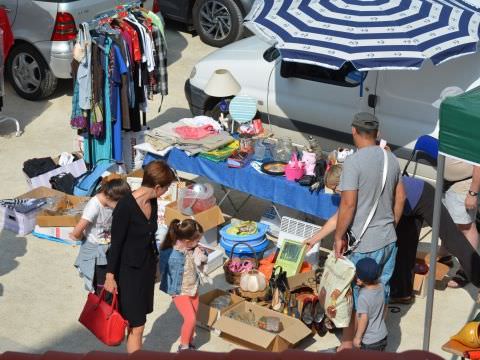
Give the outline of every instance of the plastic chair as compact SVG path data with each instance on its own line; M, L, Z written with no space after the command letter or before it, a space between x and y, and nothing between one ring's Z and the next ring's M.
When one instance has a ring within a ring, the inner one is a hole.
M423 135L418 138L416 142L415 146L410 157L405 166L402 174L408 176L407 169L411 162L415 159L416 164L417 163L418 153L421 153L426 156L430 163L435 166L437 165L437 161L439 144L437 139L429 135Z

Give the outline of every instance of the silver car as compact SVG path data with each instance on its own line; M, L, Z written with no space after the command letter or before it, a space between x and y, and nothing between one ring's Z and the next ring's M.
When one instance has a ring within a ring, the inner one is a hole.
M29 0L0 0L0 5L7 9L10 22L12 26L15 39L15 43L6 60L6 74L18 94L22 97L29 100L37 100L48 97L55 91L58 78L63 79L71 78L70 69L70 64L72 60L72 51L78 25L82 22L91 20L99 13L112 9L116 6L130 1L124 0L45 0L41 1ZM145 7L151 9L154 3L150 0L143 3Z

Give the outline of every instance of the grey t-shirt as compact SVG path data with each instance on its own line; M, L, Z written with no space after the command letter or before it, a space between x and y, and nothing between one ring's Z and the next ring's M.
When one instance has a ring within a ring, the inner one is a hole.
M378 146L370 146L359 150L345 160L339 186L340 191L358 190L357 205L351 229L354 235L358 238L360 235L369 214L381 189L384 163L384 157L382 149ZM355 252L364 253L375 251L380 249L391 243L396 242L393 207L395 189L400 178L400 167L397 159L391 152L387 151L388 159L388 170L385 188L380 198L376 211Z
M379 287L375 289L361 288L359 294L356 307L357 314L367 314L368 318L368 324L363 337L362 342L367 345L369 344L373 344L384 339L388 333L384 319L385 295L383 285L379 283Z

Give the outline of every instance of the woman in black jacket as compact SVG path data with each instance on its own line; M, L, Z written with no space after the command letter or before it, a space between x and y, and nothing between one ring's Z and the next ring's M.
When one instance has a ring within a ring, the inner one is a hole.
M127 339L127 352L131 353L142 348L142 338L147 314L153 312L154 286L158 251L156 247L155 236L157 228L157 199L165 193L174 179L174 172L162 161L153 161L144 168L144 174L141 187L137 190L121 199L118 203L113 213L111 236L111 246L107 255L107 274L104 286L107 291L112 293L118 290L119 298L120 312L129 323Z

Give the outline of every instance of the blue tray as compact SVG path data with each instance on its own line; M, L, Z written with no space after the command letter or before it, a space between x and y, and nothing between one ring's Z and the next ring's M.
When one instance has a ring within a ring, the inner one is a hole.
M243 242L259 240L265 237L265 235L269 227L269 226L262 223L257 223L257 233L255 234L243 236L233 235L227 234L227 230L231 227L231 223L223 227L220 231L220 236L224 239L233 242Z

